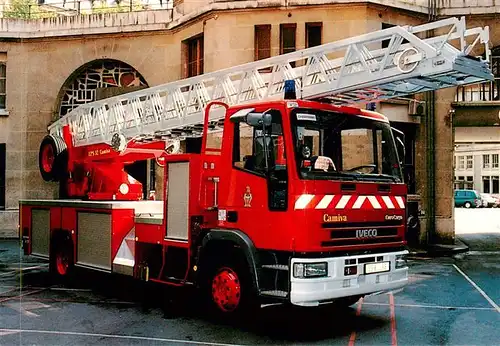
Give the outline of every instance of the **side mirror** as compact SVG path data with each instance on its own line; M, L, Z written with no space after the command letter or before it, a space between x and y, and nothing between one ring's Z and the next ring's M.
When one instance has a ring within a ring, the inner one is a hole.
M392 127L391 127L393 134L394 135L400 161L400 165L401 164L405 161L406 151L404 142L405 138L405 134L401 131Z
M401 152L399 153L401 162L404 162L404 159L406 155L405 145L404 144L400 137L396 137L396 143L399 150L397 150Z
M246 115L246 123L251 126L255 127L262 126L270 126L272 123L272 115L268 113L255 113L251 112Z

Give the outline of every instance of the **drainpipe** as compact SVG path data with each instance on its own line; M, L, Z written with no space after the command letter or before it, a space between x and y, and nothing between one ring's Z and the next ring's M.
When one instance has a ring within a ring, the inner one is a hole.
M425 119L427 144L426 149L427 174L426 195L427 195L426 208L427 221L426 226L426 240L428 245L436 243L436 189L435 172L436 168L435 145L435 103L436 99L435 95L436 91L425 92L426 106L426 115ZM438 16L437 5L437 0L428 0L428 21L431 22L436 20Z
M435 210L436 206L436 192L435 169L435 91L429 91L425 93L426 105L426 114L425 118L426 132L426 168L427 176L426 193L427 197L426 202L426 212L427 218L426 230L427 245L435 243L436 225L435 220L436 214Z

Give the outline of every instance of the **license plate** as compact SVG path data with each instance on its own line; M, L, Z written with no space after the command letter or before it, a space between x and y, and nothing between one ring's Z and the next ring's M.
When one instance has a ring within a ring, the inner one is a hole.
M386 272L390 270L390 262L379 262L377 263L371 263L365 264L365 274L370 274L375 273Z

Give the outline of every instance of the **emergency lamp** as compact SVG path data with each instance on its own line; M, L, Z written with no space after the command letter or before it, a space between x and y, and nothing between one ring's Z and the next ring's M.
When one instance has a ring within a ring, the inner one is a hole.
M287 99L296 99L296 95L295 82L294 80L285 80L284 85L284 98Z

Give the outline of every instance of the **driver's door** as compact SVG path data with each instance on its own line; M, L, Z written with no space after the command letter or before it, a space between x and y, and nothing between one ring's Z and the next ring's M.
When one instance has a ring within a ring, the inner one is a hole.
M232 165L227 202L227 221L233 220L235 225L248 233L252 233L252 240L259 242L268 242L271 234L263 229L271 226L271 221L276 222L284 215L288 205L288 181L286 156L284 152L284 142L280 111L272 111L272 125L265 128L258 126L250 126L244 121L234 125L234 135Z

